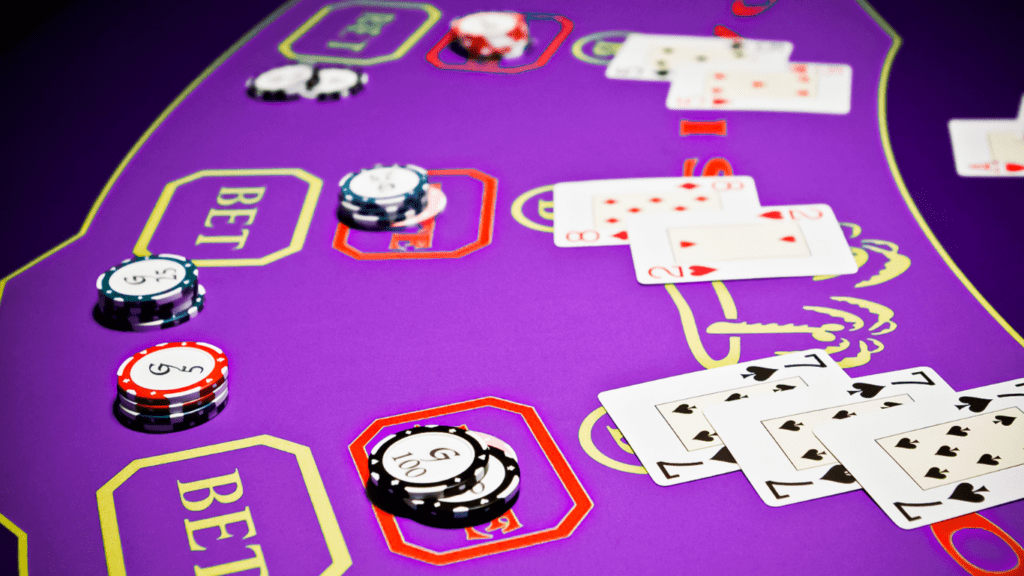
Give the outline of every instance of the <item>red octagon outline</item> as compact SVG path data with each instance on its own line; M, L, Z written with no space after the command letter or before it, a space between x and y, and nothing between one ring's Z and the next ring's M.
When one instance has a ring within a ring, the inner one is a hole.
M454 32L449 30L438 43L429 50L425 57L427 61L439 69L448 70L456 70L502 74L514 74L540 68L546 65L562 43L569 35L573 29L573 22L564 16L554 14L526 13L528 20L531 16L537 19L552 19L560 25L560 30L534 62L518 66L505 68L500 66L498 61L492 60L481 62L469 60L465 63L455 64L446 63L440 60L440 52L451 43L454 38Z
M373 506L373 510L389 548L392 552L439 566L513 550L565 538L571 535L594 506L592 501L533 407L494 397L487 397L478 399L377 419L349 445L349 450L363 485L368 479L367 445L385 427L487 407L519 414L525 421L573 502L573 506L555 527L497 540L490 540L445 552L437 552L406 542L394 516Z
M342 223L338 223L332 245L335 249L357 260L439 259L458 258L487 246L492 241L496 200L497 179L483 172L473 169L427 170L429 176L467 176L483 183L482 202L477 240L451 251L397 252L362 252L348 243L349 227Z

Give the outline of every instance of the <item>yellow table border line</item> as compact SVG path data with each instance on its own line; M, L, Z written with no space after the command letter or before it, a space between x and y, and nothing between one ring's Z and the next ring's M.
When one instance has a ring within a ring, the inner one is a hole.
M892 39L892 44L887 54L879 81L878 98L878 118L881 141L891 173L905 203L921 229L936 251L949 268L971 294L1008 334L1022 346L1024 346L1024 338L996 311L959 268L934 234L922 216L908 189L897 165L892 149L887 123L887 90L890 73L894 59L903 42L902 38L866 0L856 0L862 8Z

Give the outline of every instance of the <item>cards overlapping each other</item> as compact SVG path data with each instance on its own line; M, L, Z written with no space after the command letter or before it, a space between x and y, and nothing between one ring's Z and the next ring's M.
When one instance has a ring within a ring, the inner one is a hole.
M956 170L960 176L971 177L975 176L998 177L1024 177L1024 97L1022 97L1017 119L994 120L982 119L951 119L948 123Z
M606 77L611 79L669 81L678 69L686 67L712 67L716 69L785 69L794 46L789 42L698 36L645 34L631 33L627 37L606 69Z
M843 389L827 388L800 390L784 395L765 396L740 403L726 403L708 407L704 413L762 500L771 507L783 506L860 489L855 477L822 445L812 431L822 423L843 421L881 410L893 410L922 401L953 395L953 389L930 368L920 367L857 378Z
M629 218L627 229L636 277L641 284L687 283L721 280L851 274L857 272L857 265L834 214L828 205L810 204L687 214L661 214L639 215Z
M719 403L743 402L759 396L785 395L802 388L832 388L843 391L850 383L849 377L822 349L789 354L662 379L603 392L597 396L653 480L661 486L670 486L739 470L734 459L702 413L705 408Z
M561 247L580 247L624 245L629 243L626 228L627 219L635 215L659 213L672 214L756 208L759 204L755 182L748 176L728 176L724 177L684 177L616 179L558 183L552 188L555 207L553 226L555 245Z
M831 422L815 428L814 434L837 460L841 462L886 514L901 528L912 529L1024 498L1024 380L1016 380L955 393L938 401L916 403L893 410L880 411L842 422Z

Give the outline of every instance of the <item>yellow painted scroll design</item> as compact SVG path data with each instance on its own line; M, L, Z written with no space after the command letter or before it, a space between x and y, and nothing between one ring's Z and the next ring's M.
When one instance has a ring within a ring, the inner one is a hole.
M695 359L707 369L735 364L739 361L740 353L740 338L736 336L729 337L729 347L727 355L719 360L713 359L707 352L700 340L700 332L691 308L674 284L664 284L665 288L678 309L686 341ZM727 320L734 320L738 317L734 300L725 285L720 281L714 281L712 285L719 300L724 316Z
M803 306L804 310L825 315L842 322L826 322L817 327L807 324L792 324L737 322L717 322L707 327L707 333L738 338L742 335L769 334L808 334L818 342L835 343L824 348L826 352L833 356L841 367L850 368L866 364L872 355L883 350L885 346L877 337L890 333L897 328L893 311L884 305L863 299L843 296L832 296L831 300L847 304L860 309L854 312L838 308L821 306ZM861 331L868 325L864 318L866 310L871 325L861 334L854 335L849 339L840 337L837 332L848 334ZM851 348L851 340L857 343L852 355L836 357ZM785 354L791 351L777 351L776 354Z
M581 424L579 431L579 440L584 451L596 461L607 467L624 472L643 475L648 474L643 466L620 462L602 453L596 446L593 440L593 434L596 422L607 413L602 405L590 413ZM606 426L607 430L615 440L617 446L627 453L632 454L632 449L625 443L622 435L618 429Z

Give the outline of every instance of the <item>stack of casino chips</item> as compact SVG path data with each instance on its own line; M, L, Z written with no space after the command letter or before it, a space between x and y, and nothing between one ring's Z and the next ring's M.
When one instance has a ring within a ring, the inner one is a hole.
M407 429L386 437L372 449L368 459L369 477L366 487L367 493L374 505L387 513L412 519L424 525L443 528L463 528L487 523L499 517L512 508L518 499L520 487L520 473L517 455L508 444L491 435L456 427L429 425Z
M340 181L339 205L337 215L341 223L367 230L383 230L409 225L428 208L428 192L430 188L426 170L412 164L385 166L379 164L374 167L347 174Z
M254 99L263 101L276 102L295 100L302 98L322 101L337 100L359 93L365 86L368 80L367 74L358 70L341 67L315 67L307 64L299 63L272 68L246 81L246 93Z
M169 328L183 324L198 315L205 307L205 290L198 282L198 268L187 258L170 254L158 254L127 259L100 274L97 280L98 301L94 309L94 317L103 325L109 328L124 331L144 332Z
M453 43L462 49L470 58L497 58L508 59L521 57L529 43L529 33L525 15L514 12L479 12L453 20L450 26L454 38Z
M175 342L160 344L141 351L124 361L117 371L117 396L114 409L116 418L125 426L136 431L155 433L177 432L198 426L214 418L226 407L228 396L227 376L228 372L228 359L220 349L212 345L199 342Z

